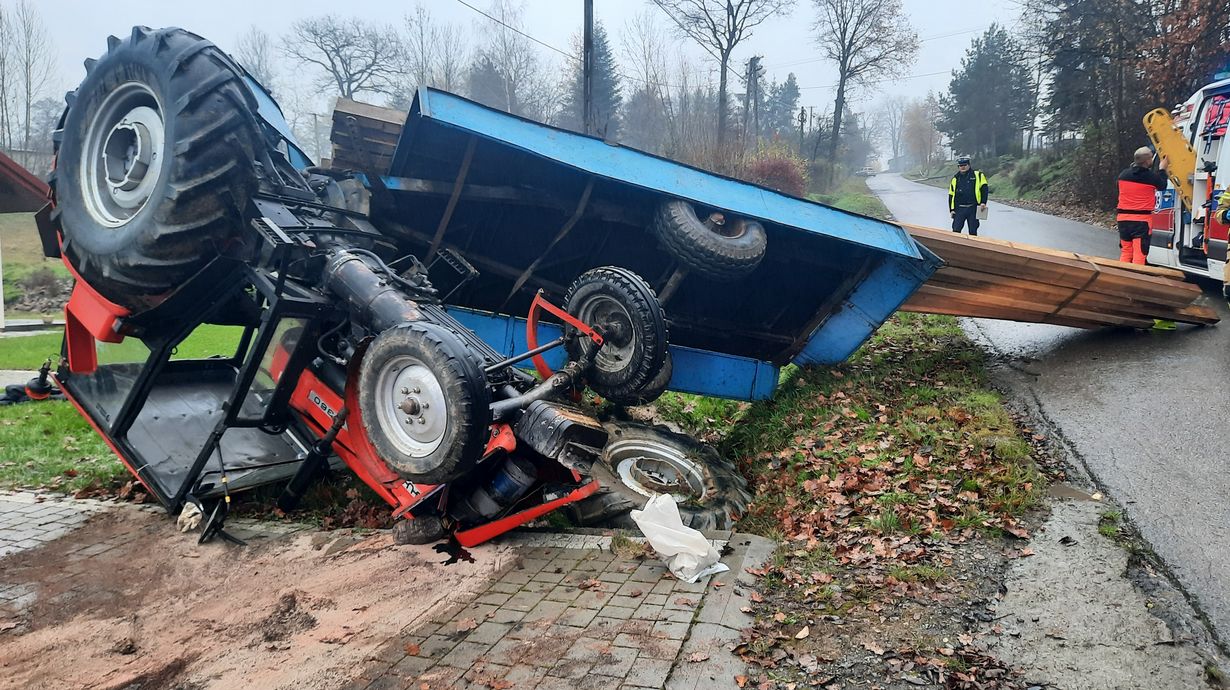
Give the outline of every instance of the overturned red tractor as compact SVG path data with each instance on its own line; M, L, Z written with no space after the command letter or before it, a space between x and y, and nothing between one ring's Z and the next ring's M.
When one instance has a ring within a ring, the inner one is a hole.
M855 216L492 111L443 92L420 90L393 159L361 164L363 169L317 168L300 150L270 95L210 42L183 30L136 28L126 39L113 38L69 100L57 134L51 205L38 215L45 254L61 258L78 279L66 312L65 357L55 377L65 393L168 512L202 511L204 540L221 532L231 493L276 482L286 483L280 504L289 509L328 468L346 466L391 506L404 541L454 538L470 546L561 507L583 524L627 524L627 513L655 493L674 494L687 523L700 528L728 528L749 501L746 485L732 464L688 437L639 424L599 419L582 401L587 390L617 405L648 403L669 388L752 399L772 394L780 364L844 360L939 263L895 226ZM234 326L235 349L206 359L182 359L176 349L203 325ZM669 294L670 319L658 294Z

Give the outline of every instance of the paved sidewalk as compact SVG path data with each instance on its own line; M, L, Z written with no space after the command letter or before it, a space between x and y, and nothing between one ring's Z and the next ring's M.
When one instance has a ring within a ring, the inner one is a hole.
M721 547L731 538L729 554L723 559L732 571L691 584L674 579L659 560L620 559L610 552L609 538L588 536L588 548L529 547L522 551L520 562L470 604L440 611L424 623L408 626L407 633L387 641L365 674L347 686L351 690L538 688L684 689L737 688L736 676L747 673L744 664L729 652L752 619L740 610L750 604L739 580L751 584L744 568L757 566L772 553L770 541L722 532L713 536ZM511 535L506 541L541 542L537 535ZM574 540L579 537L559 535L556 542Z
M35 547L64 535L84 522L91 515L107 508L108 504L91 500L76 500L60 495L23 491L13 492L0 492L0 557L23 550Z
M658 559L622 559L611 552L611 538L593 529L567 533L513 532L474 552L480 563L496 552L515 554L515 564L480 585L475 594L428 612L423 618L399 621L375 639L357 677L339 679L338 686L354 690L473 688L667 688L684 690L734 688L747 667L730 651L751 619L739 609L749 606L746 568L761 564L772 551L769 541L726 532L709 535L732 571L691 584L673 579ZM63 596L115 596L107 587L93 595L67 593L71 577L130 558L122 552L174 531L174 522L164 519L142 520L115 534L95 528L80 532L91 537L78 543L54 542L63 553L63 572L37 579L0 577L0 611L26 621L37 601ZM0 493L0 558L22 564L23 552L65 536L100 511L162 512L159 507L70 499L51 494ZM232 519L227 528L254 543L281 541L310 527L294 524ZM324 559L367 544L373 537L342 530L311 535ZM233 550L236 559L251 559L261 552L213 544L204 548ZM197 554L202 547L180 546Z

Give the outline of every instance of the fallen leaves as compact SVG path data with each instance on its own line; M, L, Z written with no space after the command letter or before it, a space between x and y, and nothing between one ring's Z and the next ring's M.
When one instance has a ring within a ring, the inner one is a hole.
M478 627L477 621L473 618L465 618L456 622L456 630L459 632L466 632L471 631Z
M804 639L808 637L810 633L810 626L805 626L794 635L794 639L799 640Z
M603 587L603 582L595 578L590 578L583 581L577 585L579 589L588 591L591 590L596 590L601 591Z
M407 643L404 647L405 653L409 656L418 656L421 651L420 645L416 643Z
M690 663L697 663L705 661L709 659L710 655L705 652L694 652L688 655L687 660Z

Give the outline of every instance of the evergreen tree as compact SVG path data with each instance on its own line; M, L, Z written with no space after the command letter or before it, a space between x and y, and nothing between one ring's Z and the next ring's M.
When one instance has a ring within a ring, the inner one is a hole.
M470 68L467 78L467 90L470 98L487 106L510 112L516 111L515 104L509 105L510 90L505 76L493 60L485 54L480 54Z
M785 81L779 84L775 82L768 86L767 93L766 113L762 120L763 134L769 137L775 136L788 140L797 137L797 116L801 92L794 73L789 73Z
M593 32L593 113L594 135L616 139L620 129L619 110L622 103L620 77L607 34L601 23L596 23ZM581 132L584 127L584 102L583 97L584 81L583 64L576 60L568 76L567 92L560 118L560 125Z
M993 24L981 37L975 38L951 81L948 94L942 97L939 130L951 136L953 149L961 153L996 156L1021 150L1021 131L1027 128L1031 103L1027 89L1022 87L1030 80L1018 45L1001 26Z

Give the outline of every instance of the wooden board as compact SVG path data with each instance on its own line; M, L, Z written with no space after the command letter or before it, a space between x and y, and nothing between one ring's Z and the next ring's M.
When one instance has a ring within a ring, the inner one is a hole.
M343 98L338 98L333 109L331 139L333 146L331 164L333 168L353 170L383 174L387 171L406 119L406 112L358 102Z
M901 308L910 311L1052 324L1086 328L1117 327L1152 328L1155 319L1206 325L1217 323L1220 317L1210 307L1194 303L1204 295L1200 287L1186 282L1181 272L1159 267L1128 264L1114 260L988 238L964 236L945 230L913 225L903 226L912 236L947 262Z

